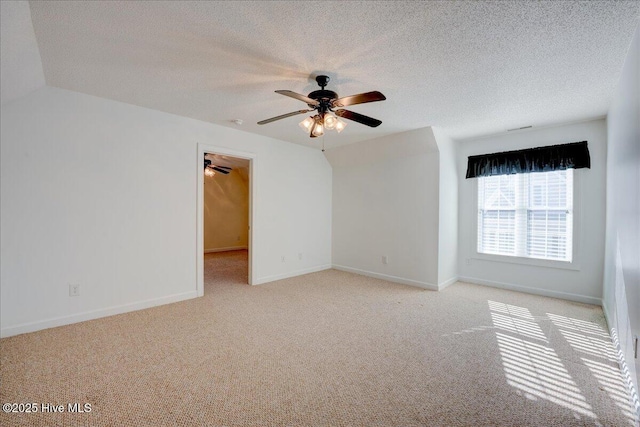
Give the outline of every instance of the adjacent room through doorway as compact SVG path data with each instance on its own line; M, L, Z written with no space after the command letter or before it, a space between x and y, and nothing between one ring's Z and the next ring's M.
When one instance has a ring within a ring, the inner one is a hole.
M208 290L211 284L222 283L249 284L250 218L250 160L214 153L205 153L204 158L203 212L204 288Z

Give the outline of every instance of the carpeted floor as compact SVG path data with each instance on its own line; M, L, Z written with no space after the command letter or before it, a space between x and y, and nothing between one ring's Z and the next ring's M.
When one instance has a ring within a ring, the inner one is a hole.
M30 402L56 404L91 403L91 413L62 413L0 414L0 425L198 426L634 426L633 414L600 308L586 305L457 282L440 293L331 270L253 287L246 285L246 251L206 255L205 297L183 302L0 340L0 402Z

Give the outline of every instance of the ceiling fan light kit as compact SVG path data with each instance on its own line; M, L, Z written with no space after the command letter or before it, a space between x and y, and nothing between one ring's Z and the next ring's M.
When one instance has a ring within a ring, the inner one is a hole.
M291 97L307 103L309 110L301 110L260 121L258 125L265 124L292 116L316 111L316 115L308 117L298 124L312 138L324 135L324 130L334 130L339 133L345 128L347 123L339 118L355 121L371 127L378 127L382 121L344 109L333 110L337 108L371 102L382 101L386 99L382 93L375 91L339 98L336 92L329 90L324 90L330 79L327 75L318 75L315 80L322 89L311 92L307 96L286 90L277 90L276 93Z
M346 127L346 123L328 112L325 113L323 118L318 114L314 116L309 116L298 124L305 132L310 134L310 137L316 137L324 135L324 129L329 130L335 130L339 133Z

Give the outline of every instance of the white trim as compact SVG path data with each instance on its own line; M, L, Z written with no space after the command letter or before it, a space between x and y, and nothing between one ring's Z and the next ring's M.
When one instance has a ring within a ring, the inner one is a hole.
M71 324L134 311L177 302L195 298L198 296L195 290L183 293L176 294L138 302L109 307L102 309L78 313L66 316L57 317L35 322L25 323L0 329L0 337L2 338Z
M467 277L460 277L457 279L461 282L465 282L480 285L498 288L531 294L538 295L566 300L599 306L602 304L602 300L598 298L581 295L562 292L529 287L518 285L492 281L477 278Z
M615 328L604 300L602 298L602 308L605 319L607 325L607 329L612 338L613 343L616 351L618 368L631 396L630 400L630 404L636 408L636 423L640 418L640 406L636 405L638 392L635 388L635 385L628 372L628 364L622 350L618 339L613 339L614 335L617 335ZM636 396L636 400L634 402L634 395ZM631 362L635 364L635 361Z
M357 274L365 276L384 280L396 283L398 283L425 289L437 291L440 290L439 286L431 283L418 281L412 279L408 279L374 272L363 270L358 269L340 265L333 264L332 268L339 270Z
M210 253L223 252L230 251L243 250L247 250L249 246L234 246L232 247L226 247L209 249L205 249L203 253Z
M533 266L538 267L552 268L579 271L581 270L581 266L577 263L571 262L548 260L533 258L522 257L491 254L481 253L477 252L477 245L475 252L471 255L470 259L493 262L504 263L508 263Z
M443 282L438 284L438 291L441 291L447 287L457 282L458 281L458 277L456 276L457 277L453 277Z
M311 273L327 270L332 268L330 264L323 265L302 269L280 274L262 277L257 279L254 284L258 285L275 281L298 276Z
M197 192L196 215L197 220L196 229L196 291L198 296L204 296L204 175L202 171L204 159L206 153L225 155L249 160L249 212L248 259L248 282L250 285L256 283L256 260L253 254L253 250L256 246L256 240L254 231L254 227L257 210L256 204L257 194L254 176L256 158L256 154L247 152L243 152L208 144L197 143Z

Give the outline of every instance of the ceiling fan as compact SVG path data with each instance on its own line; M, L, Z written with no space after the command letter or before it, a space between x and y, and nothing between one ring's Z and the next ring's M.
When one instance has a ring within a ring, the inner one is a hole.
M339 98L336 92L329 90L324 90L330 79L327 75L318 75L315 79L321 89L311 92L307 96L288 90L276 90L275 92L304 102L311 108L307 110L300 110L263 120L256 124L262 125L293 116L310 112L317 111L315 115L307 118L299 124L305 131L309 132L311 138L317 137L324 134L324 129L334 129L338 132L342 131L347 124L338 118L351 120L372 127L380 126L381 121L349 110L341 109L333 109L364 103L382 101L386 99L384 95L377 91L368 92Z
M204 171L205 175L210 176L214 176L216 171L225 175L229 174L232 170L232 168L231 167L223 166L219 166L212 164L212 161L208 159L204 159Z

